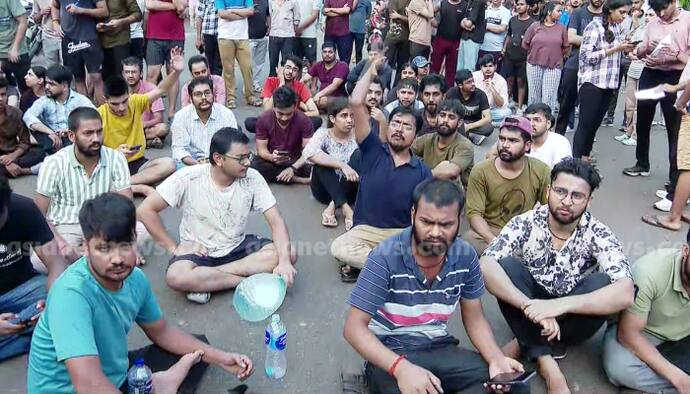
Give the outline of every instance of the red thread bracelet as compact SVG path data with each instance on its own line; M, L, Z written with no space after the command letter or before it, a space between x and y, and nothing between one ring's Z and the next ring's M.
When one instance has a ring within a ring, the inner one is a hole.
M406 355L399 355L396 359L391 366L388 371L389 375L394 376L394 373L396 368L401 361L407 358Z

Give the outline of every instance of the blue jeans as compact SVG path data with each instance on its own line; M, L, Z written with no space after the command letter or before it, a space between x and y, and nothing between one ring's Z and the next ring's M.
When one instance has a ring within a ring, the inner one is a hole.
M6 293L0 296L0 313L18 313L29 306L36 303L41 300L45 300L47 296L47 287L46 289L47 277L44 275L36 275L31 279ZM31 326L19 334L14 335L0 336L0 361L28 352L30 348L33 326Z
M324 35L324 42L331 42L335 44L337 48L338 56L339 60L346 63L349 67L351 59L353 42L353 37L349 34L342 36L338 36Z
M478 54L481 44L475 42L469 39L462 39L460 45L456 71L459 71L463 69L466 69L472 72L476 70L476 66L478 58Z

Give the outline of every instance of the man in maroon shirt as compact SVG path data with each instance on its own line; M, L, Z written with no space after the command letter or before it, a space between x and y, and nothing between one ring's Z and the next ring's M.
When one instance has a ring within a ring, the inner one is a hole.
M324 0L323 14L327 17L326 20L324 42L332 42L337 45L339 60L345 62L348 66L351 59L353 42L349 27L349 15L352 11L353 7L353 0Z
M311 120L307 116L297 109L297 96L293 90L285 86L281 86L273 93L273 109L263 112L258 119L256 125L256 139L257 155L250 166L260 172L267 182L293 183L310 184L310 169L302 155L302 149L308 143L314 132Z
M322 44L322 61L316 63L309 69L308 74L303 77L301 82L308 83L312 78L316 77L319 81L319 92L314 95L314 100L318 108L325 110L327 106L327 97L346 97L345 86L345 82L349 73L349 68L347 64L341 61L337 61L335 57L335 43L327 41Z

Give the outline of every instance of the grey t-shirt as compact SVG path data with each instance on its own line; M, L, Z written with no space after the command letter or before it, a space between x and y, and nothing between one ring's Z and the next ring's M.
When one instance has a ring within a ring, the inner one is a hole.
M58 0L60 4L60 24L67 39L74 41L93 41L98 39L96 28L96 20L90 17L81 15L73 15L66 11L67 5L74 4L79 8L95 9L98 0Z
M568 26L568 30L575 29L577 33L577 35L582 36L585 28L594 18L596 16L600 18L602 14L595 14L591 13L586 5L574 11L570 18ZM564 68L569 69L578 69L579 47L575 47L573 46L569 57L564 64Z
M0 58L6 59L14 40L18 26L18 21L14 18L28 14L19 0L0 0ZM22 39L19 50L20 55L27 53L26 39Z

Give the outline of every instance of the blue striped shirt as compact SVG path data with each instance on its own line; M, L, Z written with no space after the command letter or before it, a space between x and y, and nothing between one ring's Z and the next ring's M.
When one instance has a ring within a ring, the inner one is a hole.
M484 293L484 284L477 255L473 248L463 240L458 239L450 246L443 267L431 285L417 264L411 250L412 227L408 227L401 233L389 238L377 246L370 254L349 300L350 305L373 316L368 328L385 344L391 348L423 346L449 339L447 323L461 299L477 299Z

